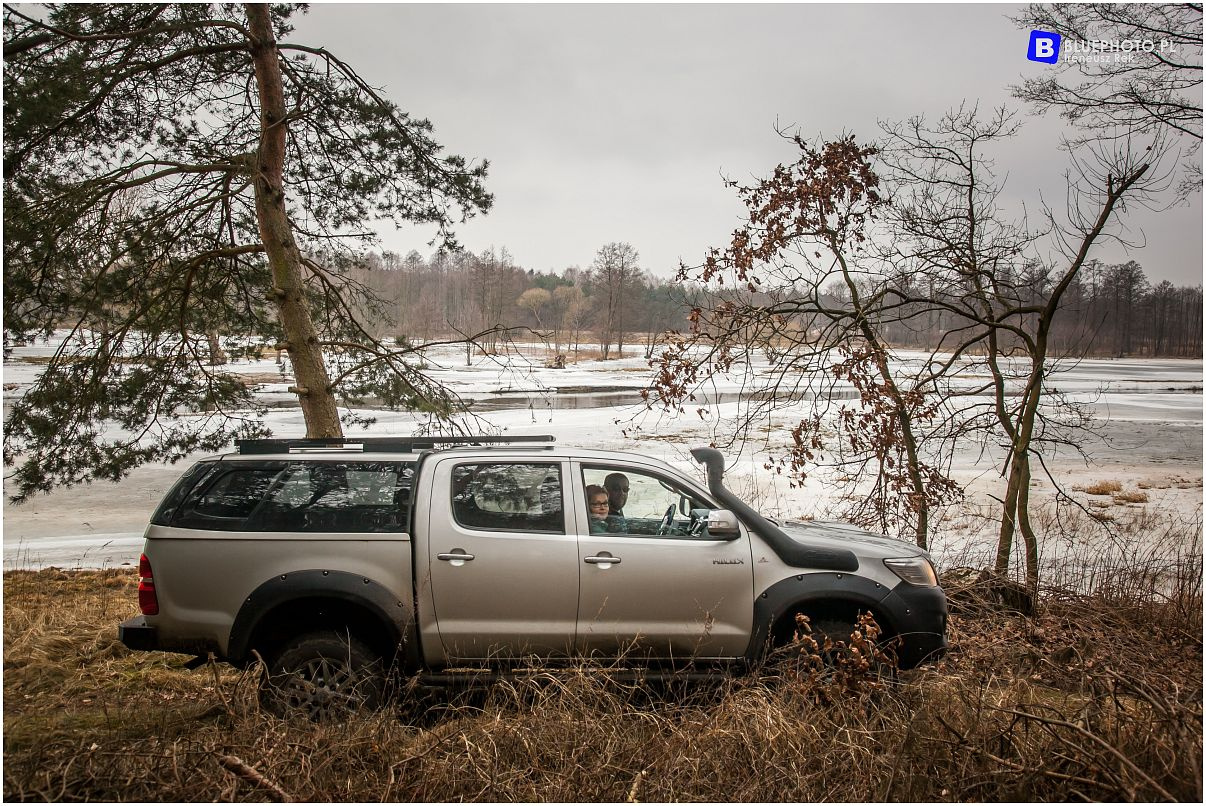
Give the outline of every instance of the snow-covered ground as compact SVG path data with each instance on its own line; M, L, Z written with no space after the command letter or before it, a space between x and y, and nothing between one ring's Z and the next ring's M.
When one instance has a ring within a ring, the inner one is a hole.
M463 350L448 348L426 355L428 373L474 403L475 409L487 424L510 434L552 434L565 445L635 451L663 459L693 475L703 475L687 451L713 439L713 427L736 416L739 378L712 378L708 399L677 416L645 411L638 394L652 374L637 347L626 350L627 357L612 361L580 360L561 370L543 367L539 349L507 364L481 356L466 365ZM1055 377L1053 385L1092 410L1098 418L1096 434L1085 438L1089 464L1071 451L1060 451L1048 465L1061 486L1070 490L1110 479L1121 483L1125 492L1148 496L1145 504L1075 493L1100 520L1121 523L1141 517L1164 523L1200 524L1202 499L1202 362L1194 360L1082 360ZM3 505L4 567L102 567L137 563L142 531L158 500L187 465L144 465L120 483L96 483L36 497L22 506ZM835 510L840 485L825 484L824 473L798 488L763 468L778 445L786 444L790 427L813 405L806 400L775 413L762 427L758 443L729 453L728 485L767 514L780 517L824 517ZM970 445L956 457L954 477L968 486L968 500L941 525L932 547L940 563L957 564L982 558L994 542L993 499L1004 491L991 454ZM277 437L304 434L303 420L287 390L293 378L273 360L239 361L227 369L254 377L260 398L271 405L266 420ZM53 343L16 348L3 365L4 411L43 370L37 359L55 351ZM409 434L423 419L408 413L364 410L378 419L372 427L347 429L348 436ZM1034 495L1039 498L1052 492L1050 480L1035 480ZM920 360L920 354L902 354L901 366ZM1050 557L1068 547L1051 540Z

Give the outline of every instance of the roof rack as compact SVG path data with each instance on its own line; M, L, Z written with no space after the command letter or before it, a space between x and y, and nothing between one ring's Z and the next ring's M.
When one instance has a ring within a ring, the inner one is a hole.
M520 435L516 436L473 435L467 436L361 437L244 439L235 441L239 454L261 454L295 452L347 450L353 451L358 449L362 452L410 452L429 449L444 445L465 445L480 446L490 444L535 443L550 443L556 440L553 435Z

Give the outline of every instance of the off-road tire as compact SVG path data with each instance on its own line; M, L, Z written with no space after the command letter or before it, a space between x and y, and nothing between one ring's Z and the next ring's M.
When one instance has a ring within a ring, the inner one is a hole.
M358 710L378 708L382 703L386 681L382 658L356 636L332 631L322 631L301 635L284 645L268 664L267 675L261 688L261 703L266 710L282 717L305 716L314 721L328 721L344 717Z

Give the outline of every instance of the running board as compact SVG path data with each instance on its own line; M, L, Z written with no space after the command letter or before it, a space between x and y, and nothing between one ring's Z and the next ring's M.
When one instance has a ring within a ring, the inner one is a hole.
M493 669L470 670L466 669L422 673L418 675L418 684L428 686L482 686L496 683L543 679L552 680L561 679L577 673L603 677L618 682L648 683L717 681L738 676L745 671L745 666L732 666L709 670L671 670L615 669L580 667L558 667L504 671Z

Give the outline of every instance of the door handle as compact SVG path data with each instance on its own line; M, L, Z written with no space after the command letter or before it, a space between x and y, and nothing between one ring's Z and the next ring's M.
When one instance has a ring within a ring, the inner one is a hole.
M590 564L619 564L622 558L610 556L589 556L584 558L584 562Z
M465 553L461 550L454 549L452 553L441 553L437 554L437 559L444 561L471 561L476 557L473 554Z

